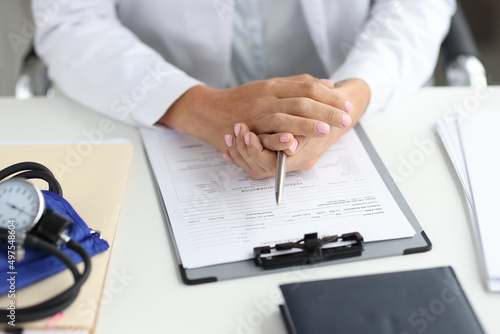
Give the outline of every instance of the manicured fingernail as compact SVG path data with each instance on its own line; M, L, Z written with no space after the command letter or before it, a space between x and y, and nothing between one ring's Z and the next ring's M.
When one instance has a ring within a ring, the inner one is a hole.
M288 143L289 142L291 138L291 134L284 134L280 136L280 142L284 143Z
M341 123L344 127L348 127L352 122L352 118L351 117L347 115L343 115L342 118Z
M317 123L316 128L317 132L323 134L328 134L330 129L330 126L328 124L319 122L321 123Z
M226 136L225 134L225 141L228 147L232 147L233 143L233 139L232 135L227 134Z
M344 111L348 113L349 113L353 110L353 106L352 103L348 102L350 101L345 101L344 107Z
M250 144L250 135L249 133L245 133L244 138L244 140L247 146Z
M333 85L333 82L331 80L325 79L321 79L319 80L330 85Z
M230 155L229 155L225 153L222 154L222 155L224 159L225 159L230 162L234 161L233 160Z
M236 125L235 123L234 130L235 136L238 136L240 132L241 128L241 126L238 122Z
M293 153L295 152L298 146L298 140L294 138L294 142L293 143L289 148L289 150Z

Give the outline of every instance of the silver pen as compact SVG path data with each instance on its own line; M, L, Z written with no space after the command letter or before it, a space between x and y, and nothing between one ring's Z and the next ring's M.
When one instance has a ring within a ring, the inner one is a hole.
M277 151L276 175L275 187L276 199L276 204L279 205L281 201L282 196L285 177L286 171L286 163L287 155L282 151Z

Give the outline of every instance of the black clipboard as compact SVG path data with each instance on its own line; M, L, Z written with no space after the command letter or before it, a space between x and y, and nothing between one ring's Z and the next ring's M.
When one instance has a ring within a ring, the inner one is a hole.
M314 263L302 264L308 266L319 266L393 256L425 252L431 250L432 244L413 213L370 141L359 122L354 129L379 174L400 208L416 232L415 237L364 243L362 253L355 256L343 257L329 261L318 261ZM156 186L163 212L165 226L172 243L172 247L183 282L188 285L193 285L214 282L228 279L248 277L258 275L285 271L300 268L299 266L283 266L271 269L267 269L257 265L253 259L198 268L187 268L183 266L173 231L159 186L156 181Z

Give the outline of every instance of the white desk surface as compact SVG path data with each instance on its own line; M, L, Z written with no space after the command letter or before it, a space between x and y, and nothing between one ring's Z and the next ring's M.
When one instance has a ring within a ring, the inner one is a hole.
M452 166L434 130L434 122L456 106L463 106L470 111L471 118L478 106L500 108L500 87L492 87L491 91L462 88L426 88L399 104L369 118L362 123L374 145L433 244L433 249L427 253L332 265L187 287L182 283L165 229L161 211L147 160L137 129L114 121L115 128L104 138L125 137L136 146L113 249L96 333L141 333L148 329L161 333L265 333L282 334L286 333L278 308L281 298L278 285L289 282L343 277L450 265L454 268L463 287L485 330L489 333L500 333L500 293L489 293L485 291L463 196ZM105 117L63 97L51 99L36 99L21 101L10 98L0 98L0 141L77 140L88 141L85 134L99 127L99 122ZM418 145L426 142L428 147L423 149Z

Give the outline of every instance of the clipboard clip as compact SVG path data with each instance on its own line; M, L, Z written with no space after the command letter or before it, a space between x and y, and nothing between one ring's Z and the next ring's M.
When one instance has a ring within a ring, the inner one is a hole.
M363 238L359 232L353 232L340 235L328 236L319 239L317 233L305 234L303 239L297 241L277 244L273 247L269 246L258 247L254 248L254 261L256 266L260 266L264 269L273 269L287 267L296 265L313 264L321 262L351 257L362 255L364 244ZM326 244L348 242L348 244L334 247L325 247ZM302 251L289 252L277 255L271 253L283 251L295 250L299 249Z

